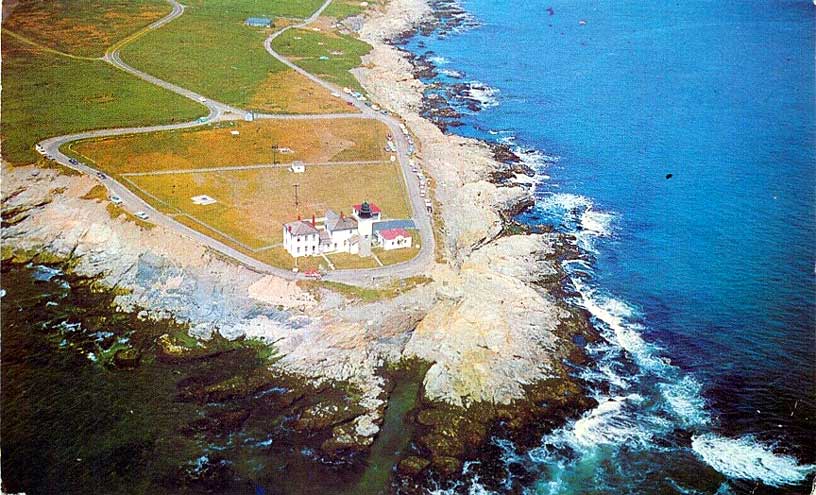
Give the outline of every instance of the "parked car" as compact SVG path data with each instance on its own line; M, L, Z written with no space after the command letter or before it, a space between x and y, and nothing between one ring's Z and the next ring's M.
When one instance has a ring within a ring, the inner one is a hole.
M100 172L97 172L97 176L98 178L103 180L107 179L107 177L104 173Z
M317 270L315 269L310 269L303 272L306 277L311 278L318 279L322 278L322 274Z
M135 213L135 215L136 217L142 220L147 220L149 217L147 213L143 211L139 211Z
M77 165L78 163L79 162L75 159L71 158L67 161L69 161L69 163L73 165Z
M123 201L122 200L119 196L115 195L111 195L110 198L110 200L113 204L118 205L122 204Z

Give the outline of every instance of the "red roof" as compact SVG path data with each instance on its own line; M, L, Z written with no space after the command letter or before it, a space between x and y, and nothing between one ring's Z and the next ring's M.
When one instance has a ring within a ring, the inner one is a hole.
M379 231L379 235L381 235L384 239L389 240L393 240L400 236L405 238L409 238L410 234L406 230L402 228L396 228L392 229L387 229Z
M381 212L381 210L377 205L373 203L369 203L369 204L372 214L376 214ZM357 205L353 205L353 210L359 212L361 208L362 204L355 204Z

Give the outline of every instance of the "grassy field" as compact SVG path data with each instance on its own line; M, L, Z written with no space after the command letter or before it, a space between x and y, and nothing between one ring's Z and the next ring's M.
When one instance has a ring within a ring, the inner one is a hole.
M4 36L2 46L2 124L0 131L3 158L17 164L35 162L39 155L32 149L36 142L48 137L91 129L145 125L190 120L207 114L206 108L187 99L151 85L116 69L101 61L79 60L52 54L23 43L9 36Z
M363 2L359 0L334 0L322 14L324 16L340 19L363 13L369 7L377 3L374 0L366 2L368 6L362 6Z
M387 129L383 124L372 120L351 118L326 120L269 120L250 122L240 122L220 127L115 137L99 140L90 140L71 145L70 149L102 170L114 175L123 173L271 163L273 159L272 145L291 149L292 153L275 153L277 163L286 163L296 160L307 162L387 160L388 156L383 147L386 141ZM230 133L236 130L240 133L236 137Z
M107 0L103 1L81 0L41 1L31 0L21 0L4 7L3 27L36 42L59 51L75 55L91 57L101 57L107 48L115 42L161 18L170 12L171 6L163 0Z
M420 286L430 283L432 279L424 275L420 275L397 280L386 286L376 288L360 287L337 282L309 280L301 280L297 282L298 286L305 290L310 291L313 295L319 299L320 295L320 289L327 289L342 295L350 300L358 300L367 302L371 302L386 299L390 299L414 288Z
M147 193L163 202L165 211L187 214L219 232L234 243L247 249L256 249L282 242L282 224L297 218L298 212L294 204L294 184L299 184L300 211L304 218L313 215L322 216L327 208L349 213L351 205L366 199L376 202L390 218L408 218L410 211L398 164L387 162L379 165L337 165L308 167L304 174L294 174L283 168L155 175L126 176L143 196ZM204 206L193 204L190 198L202 194L210 196L217 200L216 204Z
M295 71L288 68L282 71L272 72L259 86L246 107L259 112L276 113L310 114L333 113L359 113L356 107L347 105L344 101L333 96L323 88Z
M303 101L298 102L299 108L289 108L286 98L277 98L270 91L283 76L279 73L287 71L286 66L277 61L264 50L263 42L271 30L244 26L245 19L252 16L281 17L306 17L319 7L321 0L272 0L261 3L256 0L191 0L185 3L186 7L184 15L158 30L149 33L124 48L121 55L125 61L149 73L223 102L252 110L263 111L272 106L278 111L294 113L302 111ZM291 86L305 85L304 91L315 91L305 78L293 77L288 80ZM309 109L308 113L319 113L321 109Z
M361 64L361 57L367 54L371 49L369 45L351 36L301 29L297 30L291 29L276 39L273 43L273 48L279 53L289 58L296 64L309 72L343 87L350 87L362 92L361 86L349 71Z
M379 266L376 262L373 257L364 258L354 254L344 253L327 254L327 256L332 262L336 269L350 269L375 268Z

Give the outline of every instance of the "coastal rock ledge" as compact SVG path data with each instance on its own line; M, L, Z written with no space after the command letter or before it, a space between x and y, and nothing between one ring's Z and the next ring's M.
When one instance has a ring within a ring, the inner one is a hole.
M139 224L123 215L111 215L107 200L91 193L98 184L90 177L62 174L58 169L2 166L3 258L8 259L19 253L48 253L72 260L73 269L121 292L115 303L124 308L144 308L145 317L171 317L187 325L195 338L257 339L274 347L277 358L271 369L309 384L302 391L340 389L354 405L319 404L298 411L300 428L328 431L320 449L329 458L366 452L379 435L393 382L387 371L406 362L418 362L424 373L415 408L407 415L415 433L397 469L400 491L420 493L428 481L461 477L463 462L491 455L488 437L500 430L522 446L593 404L566 371L566 362L579 363L587 358L576 342L597 339L585 315L563 302L560 263L571 252L570 241L556 234L510 235L507 218L532 199L526 187L491 182L506 167L494 159L492 150L482 142L448 135L420 116L422 83L413 78L406 55L386 42L414 25L431 10L423 0L393 0L370 11L358 34L374 48L355 74L377 103L401 116L418 144L417 160L431 180L436 209L437 256L418 282L391 289L405 281L384 280L363 289L316 283L296 283L251 270L209 250L175 231ZM371 290L377 297L360 297L361 290Z

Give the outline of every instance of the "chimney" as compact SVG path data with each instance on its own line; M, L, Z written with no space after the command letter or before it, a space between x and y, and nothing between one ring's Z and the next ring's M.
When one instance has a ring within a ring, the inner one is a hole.
M316 218L314 213L313 212L312 221L312 226L313 228L316 227Z
M298 221L301 221L302 220L301 215L302 214L298 213Z
M340 215L340 219L343 220L344 218L344 214L342 210L341 209Z

